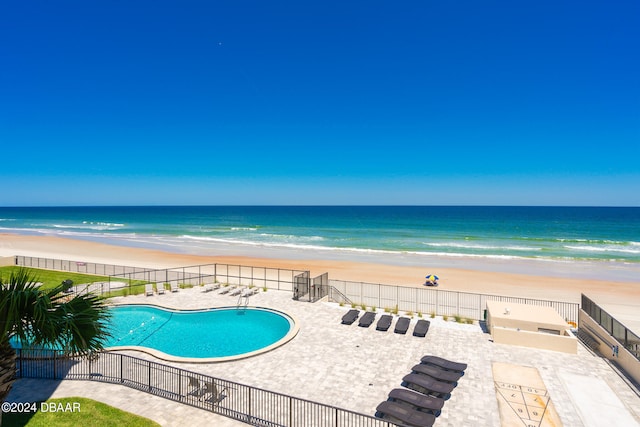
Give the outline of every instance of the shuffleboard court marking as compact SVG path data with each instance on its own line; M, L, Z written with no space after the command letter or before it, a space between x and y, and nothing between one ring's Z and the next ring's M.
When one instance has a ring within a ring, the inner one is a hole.
M501 427L560 427L562 425L545 386L536 368L493 362L494 383L500 412Z

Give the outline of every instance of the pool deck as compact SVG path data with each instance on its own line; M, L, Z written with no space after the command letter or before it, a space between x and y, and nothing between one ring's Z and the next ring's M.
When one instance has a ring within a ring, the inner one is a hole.
M281 310L293 316L301 327L298 335L290 342L267 353L236 361L219 363L181 363L162 361L167 364L220 378L372 415L377 405L386 399L389 391L400 386L403 377L427 354L467 363L468 367L434 424L438 427L483 426L501 426L492 366L497 362L536 368L564 426L587 427L602 415L602 406L585 404L585 392L592 399L609 402L612 394L617 398L605 415L610 425L640 426L640 397L608 363L579 345L577 355L493 343L479 325L467 325L425 316L432 324L425 338L413 337L411 333L417 318L413 320L407 336L393 333L394 322L388 332L375 331L375 324L368 328L341 324L340 318L350 308L323 302L312 303L293 301L290 292L269 290L250 297L250 305ZM191 425L237 426L247 424L121 386L83 381L55 381L23 379L16 382L8 400L25 402L45 399L49 397L80 396L92 398L152 419L164 426L183 425L186 417ZM120 303L146 303L181 309L195 309L225 306L235 306L238 298L196 287L162 295L120 297L112 299ZM145 353L129 351L123 353L146 359L158 360ZM587 383L593 385L587 393L580 386Z

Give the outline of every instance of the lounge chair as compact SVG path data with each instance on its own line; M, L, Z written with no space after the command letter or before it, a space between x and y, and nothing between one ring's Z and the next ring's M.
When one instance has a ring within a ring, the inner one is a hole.
M375 319L376 315L374 312L366 312L360 319L358 326L367 328L372 324Z
M240 295L243 291L244 288L239 287L228 294L231 296L236 296Z
M386 401L379 404L376 409L376 417L395 422L399 421L401 424L416 427L431 427L435 421L435 415L415 410L403 405L393 402Z
M420 319L416 324L414 329L413 336L424 337L425 337L428 331L430 324L430 322L426 320L422 319Z
M340 323L350 325L358 318L359 314L359 310L354 309L350 309L342 318L342 322Z
M418 374L409 374L402 378L404 379L402 385L406 387L424 394L432 394L438 397L443 397L449 395L455 387L454 385L436 380L426 375Z
M466 368L467 368L467 364L450 361L446 359L435 356L425 356L421 358L421 362L425 364L433 365L445 370L453 371L463 373Z
M230 292L236 288L236 286L228 286L223 289L223 290L218 293L221 294L226 294Z
M172 282L171 285L171 292L178 292L179 290L179 286L177 282Z
M392 316L390 315L382 315L378 322L377 323L376 329L380 331L387 331L391 325L392 321Z
M410 319L405 317L402 317L397 320L394 332L400 334L406 334L410 324Z
M422 394L408 389L400 388L396 388L391 391L388 396L389 400L400 403L405 402L419 409L431 412L436 416L438 416L444 404L444 399L438 397Z
M220 402L227 396L222 393L226 390L226 386L222 391L219 392L217 387L213 381L205 381L203 389L203 395L210 394L209 398L203 400L204 401L215 404Z
M258 293L258 288L246 288L242 290L241 296L245 297L249 297L254 295Z
M145 285L145 296L153 295L154 293L153 284L151 283L149 283Z
M412 371L420 374L427 375L439 381L455 383L461 378L463 374L455 371L447 371L432 365L423 364L419 364L412 367Z
M165 292L164 284L162 283L156 283L156 289L158 294L164 294Z
M204 387L201 386L200 382L197 378L190 376L188 376L189 382L188 386L192 389L187 393L187 396L193 396L199 398L203 396L204 394Z

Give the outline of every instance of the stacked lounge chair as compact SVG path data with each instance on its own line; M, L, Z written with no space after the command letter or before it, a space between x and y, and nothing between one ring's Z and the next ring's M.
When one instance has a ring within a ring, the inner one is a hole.
M437 397L449 398L448 397L455 387L455 385L445 382L439 381L429 376L425 375L412 373L403 377L403 386L425 394L435 395Z
M396 323L395 327L394 332L400 334L406 334L410 324L410 319L405 317L400 317Z
M452 371L447 371L436 367L432 365L423 364L419 364L412 367L412 371L423 375L427 375L439 381L452 383L456 383L461 378L463 374L458 372Z
M413 335L416 336L421 337L425 337L428 331L430 324L430 322L426 320L422 319L421 319L415 324Z
M435 356L425 356L421 358L421 363L435 366L439 368L444 370L458 372L464 374L464 370L467 368L467 364L450 361L446 359Z
M381 403L376 409L376 417L413 427L432 426L436 419L440 414L446 400L457 385L457 380L463 377L467 364L455 362L434 356L424 356L420 364L413 366L411 373L403 377L402 385L408 388L400 388L394 389L389 393L387 401Z
M392 316L386 314L381 316L381 317L377 323L376 328L379 331L386 331L390 328L392 321Z
M435 415L413 409L411 407L393 402L385 401L378 405L376 414L379 418L386 419L393 422L399 422L404 425L419 427L431 427L435 421Z
M366 312L360 319L358 326L367 328L372 324L375 319L376 315L374 312Z
M431 395L426 395L404 388L396 388L391 391L388 396L389 401L410 405L416 409L432 413L436 416L440 415L441 410L444 405L445 400Z
M359 311L355 309L350 309L342 318L342 324L346 324L349 325L353 324L356 319L357 319L359 315Z

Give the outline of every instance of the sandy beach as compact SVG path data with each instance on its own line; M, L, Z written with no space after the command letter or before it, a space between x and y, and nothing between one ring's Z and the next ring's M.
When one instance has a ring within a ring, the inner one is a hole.
M310 270L313 277L328 271L330 279L346 280L407 286L421 286L424 282L425 268L349 261L308 259L284 259L270 258L267 252L264 257L230 256L206 256L195 254L182 254L146 249L110 245L88 241L48 236L34 236L0 233L0 258L17 255L100 263L139 266L154 268L167 268L212 263L220 263L278 268ZM440 278L440 289L468 292L494 294L574 302L579 302L581 292L606 304L634 307L640 305L640 282L619 282L538 276L498 272L443 268L436 271Z

